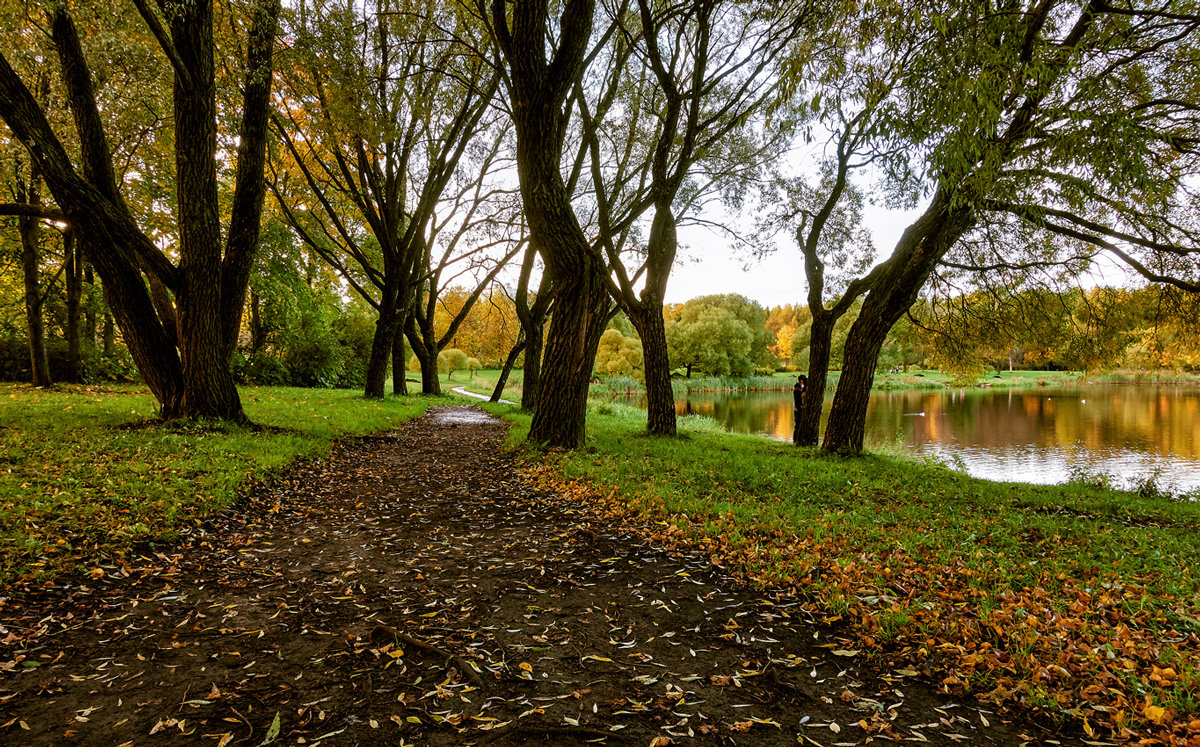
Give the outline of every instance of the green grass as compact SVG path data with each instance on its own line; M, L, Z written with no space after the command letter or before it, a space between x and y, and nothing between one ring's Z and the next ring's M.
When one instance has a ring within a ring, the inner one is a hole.
M337 437L383 431L421 413L431 400L419 398L363 400L357 391L255 387L241 388L244 409L260 430L230 426L156 422L156 403L145 389L131 386L63 387L48 392L6 383L0 391L0 584L19 578L44 578L97 562L118 562L138 543L172 538L178 530L230 504L244 485L298 459L323 456Z
M983 692L1002 684L1027 706L1059 702L1056 713L1088 716L1094 724L1123 709L1130 723L1137 723L1147 693L1155 704L1186 714L1194 710L1200 675L1200 505L1102 489L1081 483L1047 487L983 481L941 467L881 454L846 459L754 437L723 433L683 418L678 439L647 438L642 411L613 404L594 404L588 416L588 450L531 457L552 464L553 485L588 485L610 513L631 515L646 526L666 525L665 536L709 553L755 582L792 587L810 600L813 613L843 620L865 650L942 675L956 674L968 691ZM1107 672L1121 672L1125 684L1112 684L1105 711L1094 710L1071 694L1087 684L1111 680ZM1172 660L1179 676L1169 687L1151 682L1152 665ZM497 408L517 424L509 438L520 444L529 417Z
M490 396L493 391L501 373L501 369L481 369L472 374L466 371L454 372L452 380L442 375L442 385L445 392L454 387L463 387L473 392ZM523 376L523 370L515 369L510 372L502 397L511 401L519 402L522 394Z

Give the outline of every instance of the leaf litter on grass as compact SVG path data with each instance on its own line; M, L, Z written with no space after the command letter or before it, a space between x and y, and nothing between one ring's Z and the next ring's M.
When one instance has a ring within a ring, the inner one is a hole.
M656 493L639 490L635 479L626 490L567 476L556 463L525 465L524 475L545 492L567 497L595 521L633 528L672 553L699 553L739 577L793 600L801 614L834 625L840 636L834 656L868 655L872 663L903 679L918 677L932 683L942 695L968 698L1008 716L1024 717L1077 732L1083 744L1127 743L1200 746L1200 719L1195 704L1200 695L1200 625L1183 599L1174 613L1164 614L1136 581L1092 567L1078 579L1036 571L1027 585L1011 589L1005 578L962 559L944 565L932 549L918 557L897 546L879 557L857 551L853 534L835 532L829 521L807 535L798 527L793 534L774 525L749 526L728 512L689 516L668 511ZM992 723L980 712L981 726Z
M578 490L550 494L531 487L500 447L506 427L497 420L463 417L464 410L432 408L426 416L384 436L346 441L325 461L298 466L171 546L134 556L98 576L65 577L46 588L4 598L1 605L0 741L25 744L584 744L858 744L886 739L979 744L1012 744L1041 735L1032 724L1015 725L997 708L936 693L924 679L866 668L851 642L813 618L805 599L787 590L759 591L711 564L708 554L682 550L591 513Z

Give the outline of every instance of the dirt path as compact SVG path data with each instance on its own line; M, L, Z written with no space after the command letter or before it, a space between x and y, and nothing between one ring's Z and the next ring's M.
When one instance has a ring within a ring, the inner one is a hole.
M675 558L631 535L596 526L558 499L532 493L500 448L506 425L475 409L438 407L394 433L344 444L328 462L300 467L168 553L149 552L100 578L46 590L36 599L3 599L1 605L0 742L11 744L396 744L649 744L830 745L902 739L940 743L1020 744L1021 730L974 703L951 702L904 673L881 678L863 671L827 630L806 621L788 599L743 589L699 558Z

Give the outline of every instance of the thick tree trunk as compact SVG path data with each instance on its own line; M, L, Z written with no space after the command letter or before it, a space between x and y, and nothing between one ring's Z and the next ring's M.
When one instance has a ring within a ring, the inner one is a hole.
M36 218L23 216L18 218L19 231L22 245L22 264L24 283L24 302L31 370L31 384L36 387L46 387L52 384L45 344L45 333L42 310L43 306L40 288L40 221ZM32 204L39 202L36 188L31 188L27 198Z
M610 301L603 280L597 273L586 270L578 278L566 279L555 276L556 293L555 310L551 320L539 383L536 407L528 436L530 440L550 447L576 448L584 444L587 398L599 340L607 324Z
M393 353L393 345L397 330L397 283L395 279L386 280L380 300L378 317L375 324L375 329L365 377L364 397L378 399L384 396L388 365Z
M545 48L550 12L549 2L539 0L513 5L510 19L506 3L494 2L491 7L496 37L508 67L512 116L516 137L516 164L531 244L540 253L557 294L529 439L550 447L575 448L583 443L588 389L598 342L607 321L609 302L606 286L608 271L600 252L588 243L572 207L571 199L560 169L566 126L567 96L582 77L595 8L595 0L567 0L561 7L551 62Z
M799 446L816 446L819 441L820 420L823 407L825 389L827 385L832 333L835 320L832 315L819 313L813 315L807 374L807 388L804 395L803 404L794 432L794 443Z
M175 158L178 189L177 207L180 248L180 286L175 298L183 388L181 411L186 417L208 417L241 422L246 420L230 367L220 290L222 286L222 246L215 158L217 140L212 2L201 0L176 8L170 20L176 49L189 76L185 80L177 70L174 88Z
M63 235L63 242L65 259L66 291L66 318L65 333L67 341L67 364L69 381L77 383L82 379L82 363L80 335L82 284L82 260L77 251L74 232L68 229Z
M866 415L878 355L890 329L911 306L936 264L974 223L968 209L950 207L950 196L940 189L929 208L904 232L884 271L866 295L860 314L851 327L845 348L843 368L831 409L822 448L831 451L861 451L863 447Z
M425 357L418 357L421 367L422 393L429 395L438 395L442 394L436 353Z
M520 354L526 347L526 341L523 329L519 334L516 343L510 351L503 366L499 377L492 393L489 399L490 402L498 402L501 398L513 367Z
M670 377L670 368L661 303L644 303L647 299L643 297L643 304L629 317L642 341L644 361L645 383L647 394L647 430L650 434L673 436L678 431L673 390Z

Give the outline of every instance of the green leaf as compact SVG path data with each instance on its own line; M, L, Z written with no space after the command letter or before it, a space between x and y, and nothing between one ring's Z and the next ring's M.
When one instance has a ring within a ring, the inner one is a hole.
M281 719L280 714L278 710L262 742L259 743L259 747L273 743L279 736L281 728Z

